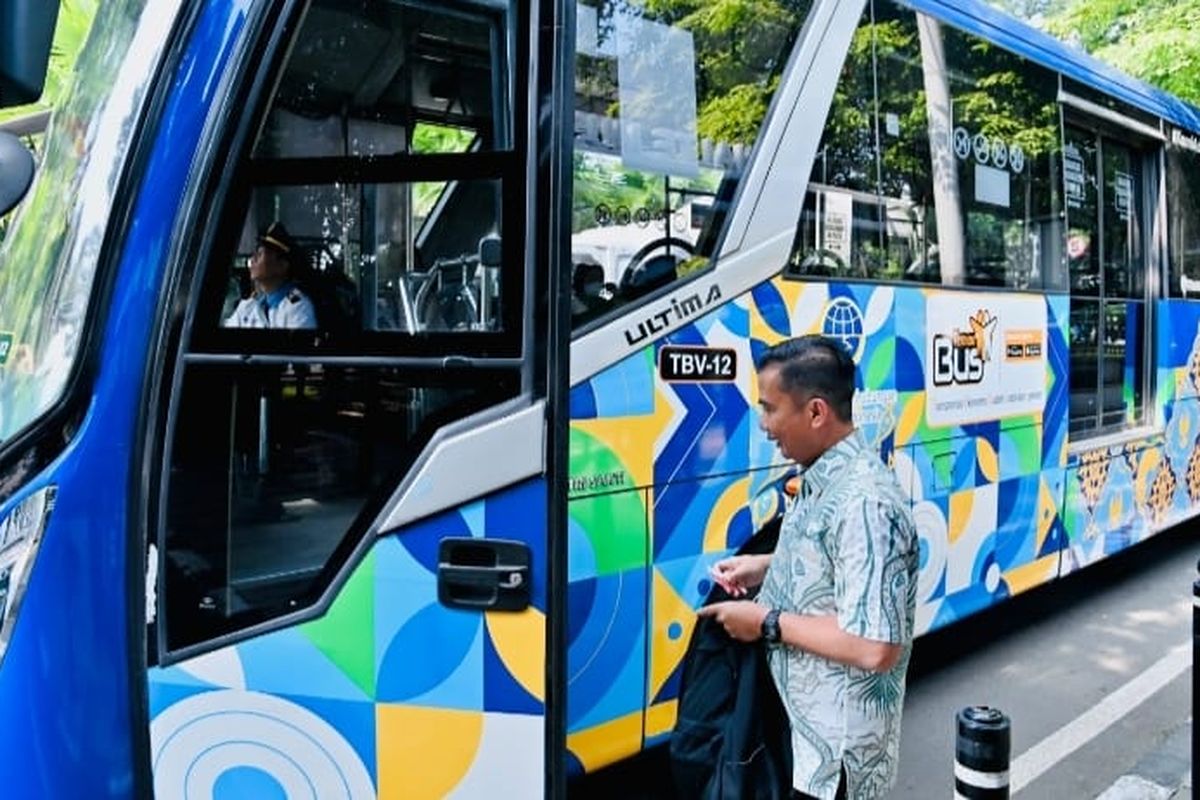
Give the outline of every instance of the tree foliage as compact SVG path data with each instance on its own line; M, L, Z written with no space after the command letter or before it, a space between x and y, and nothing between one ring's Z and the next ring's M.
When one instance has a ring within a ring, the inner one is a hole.
M1196 34L1200 29L1200 0L992 0L993 4L1020 17L1037 21L1049 32L1061 39L1077 46L1118 69L1195 104L1200 104L1200 38Z
M58 101L64 94L74 72L75 62L89 31L98 6L98 0L62 0L55 30L45 84L42 96L36 103L7 109L0 109L0 122L18 118L40 111L53 109Z
M1046 17L1060 12L1068 5L1070 0L991 0L991 4L1015 16L1029 21L1036 22Z
M1098 58L1130 74L1194 103L1200 103L1200 39L1195 35L1200 28L1200 3L1196 0L1076 0L1070 7L1050 20L1047 28L1054 34L1076 42Z
M752 144L777 83L775 79L763 77L779 74L779 60L787 58L790 43L810 5L809 0L647 0L646 11L661 22L677 26L692 33L695 40L698 114L697 124L700 137L730 143Z

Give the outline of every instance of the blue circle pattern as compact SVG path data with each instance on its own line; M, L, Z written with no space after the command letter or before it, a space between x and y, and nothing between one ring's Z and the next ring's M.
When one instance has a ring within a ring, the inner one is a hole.
M223 772L216 780L213 787L213 800L240 800L244 798L253 798L257 800L287 800L286 792L276 779L261 769L249 766L238 766Z

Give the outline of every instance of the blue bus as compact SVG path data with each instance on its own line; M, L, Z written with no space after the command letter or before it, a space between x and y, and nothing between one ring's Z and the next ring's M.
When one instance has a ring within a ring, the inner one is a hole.
M667 0L645 4L605 0L114 0L101 4L66 98L54 111L35 166L0 134L0 200L10 198L0 255L0 792L5 797L315 798L564 796L569 781L664 741L674 727L683 659L713 561L742 548L787 506L793 473L757 427L754 355L786 336L819 331L843 341L859 367L854 419L909 491L921 535L918 632L939 628L1101 559L1200 512L1200 112L973 0ZM42 35L0 25L0 51L32 58L0 61L0 103L28 98ZM0 8L31 25L42 3L8 0Z

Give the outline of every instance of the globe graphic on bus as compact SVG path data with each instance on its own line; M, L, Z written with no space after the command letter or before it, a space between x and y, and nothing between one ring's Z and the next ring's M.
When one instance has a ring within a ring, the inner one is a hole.
M861 312L853 301L843 296L834 299L827 305L822 327L822 334L841 342L856 361L860 355L863 342L864 324Z

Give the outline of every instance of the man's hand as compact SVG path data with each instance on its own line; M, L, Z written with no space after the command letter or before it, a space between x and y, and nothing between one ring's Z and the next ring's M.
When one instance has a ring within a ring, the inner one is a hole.
M734 639L745 642L753 642L761 638L762 623L768 610L754 601L739 600L716 603L699 609L698 616L714 618L726 631Z
M729 557L715 563L710 570L711 577L732 597L743 597L749 589L759 586L763 581L771 560L771 554L763 555L743 555Z

